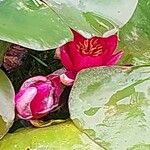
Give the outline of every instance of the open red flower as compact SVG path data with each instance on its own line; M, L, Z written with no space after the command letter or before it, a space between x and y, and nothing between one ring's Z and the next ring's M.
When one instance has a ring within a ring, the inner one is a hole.
M67 74L71 75L72 80L78 72L83 69L92 67L103 66L110 66L116 64L122 55L122 53L124 52L120 51L114 54L114 52L116 49L118 41L118 39L117 35L113 35L105 38L106 37L101 37L93 36L92 38L88 38L90 39L84 37L76 31L72 30L73 36L74 34L74 39L59 48L60 52L60 58L62 63L69 72L69 73L65 74L67 75Z

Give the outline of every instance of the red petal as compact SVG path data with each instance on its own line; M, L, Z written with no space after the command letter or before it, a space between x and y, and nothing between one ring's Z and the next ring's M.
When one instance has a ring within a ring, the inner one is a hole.
M115 51L117 44L117 37L118 36L115 35L111 36L107 38L100 37L96 37L96 36L90 39L98 40L98 44L102 45L103 51L101 55L97 56L85 56L79 53L76 48L75 45L76 44L72 42L69 47L71 48L70 58L72 58L72 61L74 65L74 70L78 72L79 71L82 69L91 67L102 66L106 65L108 61L109 61L111 57L113 52Z
M123 51L119 51L119 52L113 55L112 56L108 63L106 64L110 66L111 65L115 65L121 57L123 53Z
M66 71L65 73L67 77L73 80L75 80L76 76L76 73L71 71Z
M74 36L74 40L73 40L75 43L82 42L87 39L79 33L73 29L71 29L72 32Z
M103 65L102 62L102 58L100 57L96 57L86 56L82 61L77 64L76 65L76 71L79 71L83 69L93 67L102 66Z
M103 64L106 65L109 60L116 49L117 45L118 38L117 35L112 35L112 36L105 38L104 39L105 42L103 46L104 50L103 57L104 57L103 61L104 59Z
M73 65L71 59L69 55L70 47L70 43L72 42L69 42L67 43L61 47L60 48L60 52L61 60L62 64L67 68L65 69L72 70L73 70Z
M94 57L92 56L85 56L81 54L78 52L77 51L77 50L74 43L72 43L74 42L70 43L71 52L70 54L70 58L72 58L72 61L74 65L74 69L70 71L72 71L76 73L81 70L86 68L98 66L101 66L103 61L102 62L103 57L100 56L102 55Z
M115 50L117 46L117 35L113 35L109 37L105 38L101 37L96 37L96 36L90 39L90 40L95 39L93 40L97 40L97 44L101 45L102 47L102 54L101 54L97 56L93 56L83 55L78 51L76 47L76 43L82 42L87 39L85 38L80 34L72 29L71 29L74 35L74 41L70 42L69 42L61 48L61 59L63 64L66 68L66 69L77 73L79 71L83 69L91 67L102 66L107 65L109 60L111 59L112 55Z

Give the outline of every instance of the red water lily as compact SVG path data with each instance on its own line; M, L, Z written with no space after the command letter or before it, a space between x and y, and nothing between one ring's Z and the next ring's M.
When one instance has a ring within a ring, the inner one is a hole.
M60 78L58 75L50 75L46 77L44 76L39 76L33 77L25 81L21 87L19 91L16 95L15 100L15 104L17 112L17 115L21 118L26 120L37 119L42 117L46 115L56 107L58 106L59 102L59 98L61 93L61 89Z
M57 54L61 53L60 54L60 58L62 63L68 71L66 75L67 76L70 78L74 79L76 74L81 70L87 68L99 66L110 66L116 64L122 55L122 53L124 52L120 51L114 54L114 52L116 49L118 41L118 39L117 35L113 35L108 37L100 37L94 36L91 38L86 38L77 32L73 30L72 29L73 36L74 34L74 39L59 48L60 51L57 50ZM63 78L63 82L66 82L64 78L64 75Z

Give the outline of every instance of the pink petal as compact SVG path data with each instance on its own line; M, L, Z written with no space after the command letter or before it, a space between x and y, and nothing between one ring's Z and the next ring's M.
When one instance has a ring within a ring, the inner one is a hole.
M62 64L66 67L66 69L72 70L73 69L73 65L71 59L69 55L70 47L70 43L72 42L68 42L68 43L64 45L61 47L60 48L60 52L61 60Z
M112 56L108 63L106 64L110 66L111 65L115 65L121 57L123 55L123 51L119 51L119 52L113 55Z
M18 92L15 98L16 107L17 111L19 117L23 119L28 119L32 118L32 113L30 108L30 104L31 102L34 98L37 93L37 89L33 87L30 87L24 90L22 90Z
M68 86L72 86L74 82L76 75L74 72L68 71L67 72L61 75L60 78L61 81L64 85Z
M53 87L50 87L52 86L46 83L42 83L36 87L37 89L37 93L36 95L32 101L30 105L32 113L34 118L39 118L42 116L38 116L39 112L45 111L51 107L53 103L53 98L50 97L50 100L49 97L50 93L54 91ZM44 113L43 115L45 115Z
M53 89L55 88L51 89L49 96L49 97L46 98L42 101L45 101L47 103L45 109L44 107L43 111L39 111L37 114L37 116L41 116L40 117L45 115L55 108L56 107L58 106L58 103L55 103L55 100L54 95L55 89Z
M54 58L57 59L61 59L60 52L60 48L57 48L55 52Z
M21 90L25 90L25 89L38 81L45 81L48 79L44 76L35 76L37 77L33 77L26 80L22 85L20 89Z
M47 77L50 81L51 80L51 77L52 75L59 76L62 74L63 74L67 71L66 70L65 68L60 68L62 69L59 69L48 75ZM49 78L50 78L50 79L49 79Z
M58 104L57 102L56 104L54 103L53 92L51 92L49 96L50 97L45 98L43 101L47 102L46 108L45 106L43 110L36 113L34 117L35 118L37 119L42 117L46 115L52 110L59 105Z
M54 97L53 95L54 99L54 104L58 104L59 103L59 99L62 92L62 89L60 80L60 76L51 74L51 75L48 76L48 77L51 81L53 84L54 89L55 87Z

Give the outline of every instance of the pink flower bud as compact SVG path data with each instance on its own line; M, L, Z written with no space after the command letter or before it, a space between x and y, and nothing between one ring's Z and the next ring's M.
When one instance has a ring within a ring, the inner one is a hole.
M42 117L46 115L56 107L57 107L59 103L59 99L61 92L61 88L60 79L58 75L49 75L48 77L40 76L33 77L25 81L21 87L19 91L16 95L15 99L15 103L17 112L17 115L21 118L26 120L37 119Z

